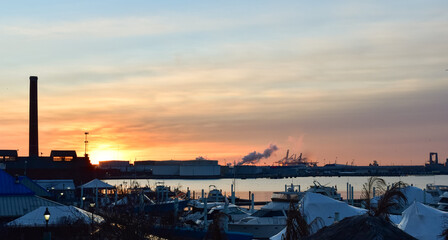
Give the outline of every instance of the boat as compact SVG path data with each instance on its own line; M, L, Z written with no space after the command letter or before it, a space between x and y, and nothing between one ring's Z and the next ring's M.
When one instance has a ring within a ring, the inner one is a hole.
M252 234L256 238L268 238L276 234L282 230L286 226L287 212L290 206L290 203L281 201L279 202L274 201L269 203L264 206L259 210L255 212L251 215L238 221L233 223L229 223L228 227L229 231L238 232L242 232Z
M437 204L439 201L442 195L446 192L448 192L448 185L443 185L427 184L425 189L427 193L431 194L434 200L434 203L432 204Z
M170 199L163 202L158 202L151 204L145 204L143 210L144 208L144 212L153 214L154 215L163 215L168 213L181 212L185 208L188 206L189 200Z
M224 204L220 204L210 209L207 214L207 225L210 225L215 218L221 213L224 213L228 218L228 223L237 222L246 217L250 216L250 213L243 209L235 205L231 204L226 205ZM186 216L182 217L182 222L188 225L193 226L204 226L204 210L200 211L192 211L186 214Z
M440 197L439 201L438 202L437 209L441 210L442 211L448 212L448 192L444 192Z
M222 194L222 191L217 189L215 185L209 185L209 192L207 196L207 202L225 202L226 196L225 198Z
M292 185L283 192L274 192L271 198L272 201L263 206L251 215L236 222L229 223L228 227L229 231L242 232L252 234L256 238L266 239L278 233L286 226L287 212L289 210L291 201L296 205L300 199L300 195L304 192L297 191L294 185Z
M249 216L250 214L245 210L233 204L230 204L226 207L225 205L220 205L212 208L208 213L210 217L209 219L213 219L215 215L221 212L223 212L229 216L229 222L237 222L244 218Z
M312 192L326 196L336 200L342 200L341 195L337 191L337 187L330 187L321 185L318 181L313 181L314 185L312 186L304 192L300 192L300 186L291 184L290 186L286 185L285 187L285 191L281 192L273 192L271 199L272 201L265 205L248 217L234 223L229 223L229 230L237 232L245 232L254 235L254 238L268 238L278 233L286 226L287 212L290 208L290 204L292 203L297 205L307 192Z
M209 191L206 198L207 200L207 207L210 208L218 205L220 204L213 204L216 203L223 203L227 200L228 202L232 202L230 198L225 196L222 194L222 190L217 189L215 185L209 185ZM237 205L250 205L252 204L252 200L248 199L243 199L238 197L234 197L235 203ZM254 202L255 205L266 204L266 202ZM201 203L205 202L204 201L203 198L199 199L200 204ZM196 203L195 205L201 205L197 203ZM209 205L212 204L212 206Z
M328 197L332 198L336 200L342 200L341 194L337 192L337 187L330 187L322 185L317 181L315 179L313 182L314 185L310 187L307 191L307 192L311 192L321 194Z
M337 188L335 187L330 187L322 185L317 181L313 181L313 185L308 188L305 192L301 192L300 190L300 186L299 185L295 185L291 184L288 188L288 185L285 185L285 191L283 192L274 192L271 198L274 201L299 202L307 192L311 192L320 194L331 198L337 200L342 200L342 199L341 195L337 192Z

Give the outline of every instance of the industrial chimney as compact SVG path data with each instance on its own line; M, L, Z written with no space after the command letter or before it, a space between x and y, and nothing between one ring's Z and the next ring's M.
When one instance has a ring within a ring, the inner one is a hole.
M30 76L30 106L29 115L30 113L29 120L29 156L32 157L38 157L39 153L38 142L38 104L37 93L38 95L37 83L38 77L36 76Z

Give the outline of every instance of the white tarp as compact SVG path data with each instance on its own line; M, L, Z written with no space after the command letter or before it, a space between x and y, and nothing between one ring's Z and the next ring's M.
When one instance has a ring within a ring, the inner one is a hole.
M434 203L434 200L431 194L428 193L419 188L412 186L408 186L400 190L403 192L407 199L407 205L403 207L406 208L411 205L414 201L422 203ZM378 197L373 198L371 202L374 205L376 205L378 201L380 196L376 196Z
M43 227L47 224L44 218L44 214L47 208L50 213L50 217L48 225L53 225L68 224L77 223L92 224L92 219L96 224L104 222L104 219L100 216L86 211L73 206L49 206L49 207L40 207L33 211L13 221L8 223L7 226L28 227Z
M338 219L339 221L347 217L364 214L367 210L348 205L346 202L339 201L320 194L313 193L307 192L302 200L301 199L302 203L304 214L309 225L315 218L320 218L324 223L326 227L334 223L335 219L335 213L338 213Z
M308 224L312 222L317 218L321 219L324 225L328 226L334 223L335 219L335 214L337 211L338 215L339 221L347 217L364 214L367 211L364 209L358 208L351 206L344 202L336 200L320 194L310 192L306 192L305 196L301 199L301 204L303 207L303 211ZM285 228L277 234L269 238L272 240L281 240L287 229ZM316 232L318 229L312 229L312 232ZM314 227L319 225L319 222L316 226L314 223Z
M408 206L415 201L422 203L434 203L434 200L431 194L428 193L419 188L413 186L409 186L405 188L404 187L403 192L407 198Z
M448 227L448 213L441 211L418 202L413 202L403 213L403 218L398 227L407 233L411 235L420 240L427 240L444 239L438 235L440 235L444 229Z
M98 179L95 179L81 186L82 188L87 189L115 189L115 187Z

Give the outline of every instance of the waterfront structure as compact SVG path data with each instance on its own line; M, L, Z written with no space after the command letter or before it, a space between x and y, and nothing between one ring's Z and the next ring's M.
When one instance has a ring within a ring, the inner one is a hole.
M30 83L29 116L29 156L18 156L18 150L0 150L0 163L7 172L13 175L24 175L34 179L68 179L66 178L75 179L75 182L83 182L90 180L93 174L93 168L87 154L83 157L78 157L75 151L71 150L67 151L66 150L62 151L52 150L50 156L43 156L39 152L38 129L38 99L37 76L30 76Z
M105 206L105 205L109 204L108 191L110 191L115 190L115 191L110 193L116 193L116 187L109 184L98 179L94 179L89 182L83 185L78 187L81 191L81 208L83 207L85 198L88 202L93 203L96 208Z

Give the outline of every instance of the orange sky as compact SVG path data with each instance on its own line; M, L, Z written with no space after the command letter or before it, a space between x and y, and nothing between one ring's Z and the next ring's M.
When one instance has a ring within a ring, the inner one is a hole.
M331 163L366 165L376 160L381 164L423 164L431 151L439 152L439 160L448 157L448 104L448 71L448 44L447 1L430 2L406 1L406 8L399 2L361 2L351 1L316 3L286 1L282 4L267 1L214 3L210 2L176 4L141 2L139 6L100 3L56 4L45 2L27 5L12 3L0 9L0 51L3 56L0 60L0 149L19 149L19 155L28 155L28 92L30 75L39 75L39 129L40 151L47 156L52 149L74 149L82 156L84 152L84 132L89 131L89 152L94 164L100 160L189 160L199 156L219 160L222 164L237 161L252 151L262 152L273 143L280 149L260 164L271 163L283 157L288 149L297 154L301 152L320 165Z

